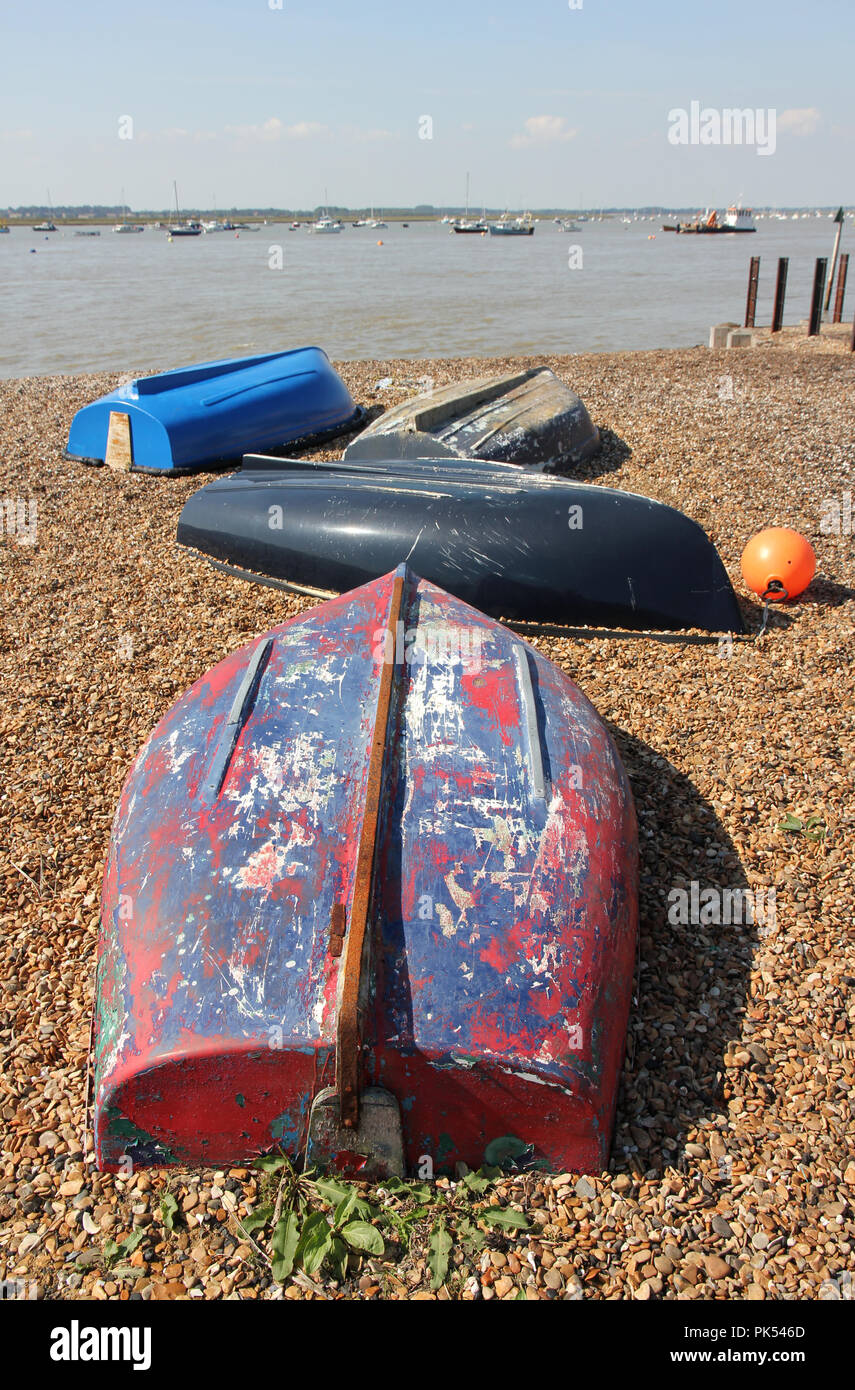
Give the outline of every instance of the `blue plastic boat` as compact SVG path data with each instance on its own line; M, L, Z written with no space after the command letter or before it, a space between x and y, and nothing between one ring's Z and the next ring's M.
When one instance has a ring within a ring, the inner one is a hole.
M119 416L126 443L126 464L135 470L156 473L186 473L239 460L242 454L332 436L357 427L363 415L321 348L306 348L206 363L134 380L80 410L72 421L66 456L92 463L105 463L111 416Z

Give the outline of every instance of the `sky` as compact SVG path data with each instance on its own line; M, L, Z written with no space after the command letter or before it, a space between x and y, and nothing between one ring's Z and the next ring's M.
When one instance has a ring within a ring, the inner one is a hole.
M0 14L0 207L52 204L120 204L136 209L166 209L177 180L182 208L451 205L463 203L468 171L473 207L722 206L739 199L752 206L855 204L855 0L532 0L165 0L87 0L80 6L49 0L13 5L7 0ZM680 110L690 114L693 101L700 110L749 109L774 122L775 145L708 143L673 143Z

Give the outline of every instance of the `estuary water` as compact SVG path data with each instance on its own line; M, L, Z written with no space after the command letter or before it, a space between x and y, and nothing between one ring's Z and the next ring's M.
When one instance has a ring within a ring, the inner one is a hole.
M684 347L707 342L711 323L743 320L750 255L762 257L757 324L770 321L777 256L790 256L786 324L797 323L808 315L815 257L831 255L835 224L826 216L786 220L760 219L756 235L682 236L662 232L662 220L589 220L570 233L543 219L532 237L459 236L440 222L353 228L326 237L272 223L238 234L223 232L169 241L165 231L149 228L140 235L118 235L103 227L99 237L77 237L69 227L48 235L17 227L0 238L0 377L118 370L136 373L215 358L318 343L335 359L478 357ZM855 241L855 225L846 221L841 249ZM855 265L843 315L852 317Z

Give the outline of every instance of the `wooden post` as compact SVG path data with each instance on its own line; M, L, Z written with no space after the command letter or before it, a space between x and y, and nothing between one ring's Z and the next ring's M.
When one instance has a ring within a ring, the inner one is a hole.
M829 307L837 260L844 217L842 205L835 216L836 230L831 265L831 269L824 306L826 313Z
M779 332L782 327L788 271L788 258L779 256L776 283L773 315L771 329L773 333Z
M752 329L755 325L755 317L759 275L760 257L751 257L744 327Z
M842 322L842 312L848 271L849 253L842 253L840 259L838 272L837 287L832 322L836 324Z
M808 336L815 336L820 333L823 295L827 265L827 258L817 258L816 262L809 322Z

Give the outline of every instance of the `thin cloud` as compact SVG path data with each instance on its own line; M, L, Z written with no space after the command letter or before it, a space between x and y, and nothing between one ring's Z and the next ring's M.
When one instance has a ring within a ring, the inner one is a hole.
M524 132L514 135L510 142L512 148L523 148L535 145L543 145L571 141L577 134L579 130L567 126L566 118L557 116L541 115L528 118L524 123Z
M301 121L291 125L286 125L276 117L272 117L260 124L225 127L225 135L253 142L264 143L274 142L284 139L293 139L300 140L328 134L330 129L321 123Z
M288 139L307 139L326 135L330 133L329 127L323 124L314 122L300 122L293 125L284 127L283 132L284 137Z
M364 129L348 125L341 127L339 134L344 138L359 143L379 143L400 139L400 136L384 128L370 128Z
M218 132L211 130L191 130L179 127L175 127L156 131L142 131L134 138L142 145L152 145L166 143L190 142L196 144L209 143L218 139Z
M797 108L785 110L777 116L777 128L779 132L783 131L798 135L806 136L814 134L818 129L822 119L820 111L816 108Z

